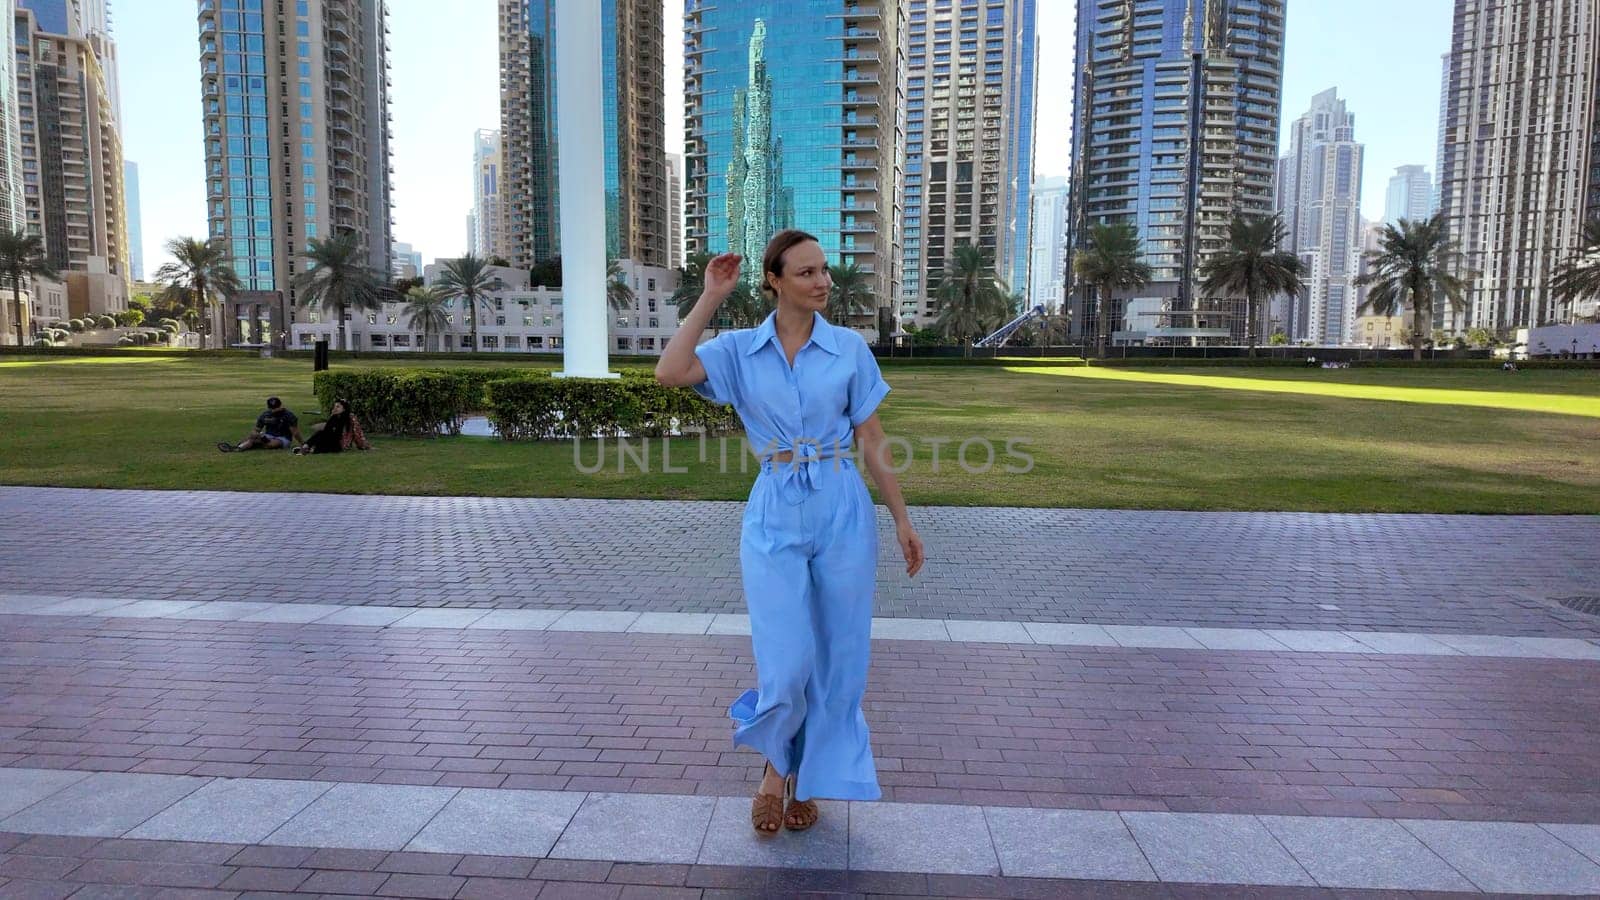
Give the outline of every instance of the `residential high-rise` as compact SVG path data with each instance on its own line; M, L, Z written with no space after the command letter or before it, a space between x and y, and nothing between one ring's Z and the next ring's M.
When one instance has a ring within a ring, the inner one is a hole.
M1600 0L1516 0L1494 3L1457 0L1454 19L1441 202L1446 227L1470 273L1465 320L1453 319L1445 328L1480 327L1501 331L1566 322L1572 313L1549 290L1556 268L1579 248L1581 227L1597 176L1594 172L1595 130L1600 109Z
M106 46L103 31L89 32L80 4L56 0L19 0L14 18L20 167L25 174L23 192L25 227L43 237L48 264L64 274L71 315L119 311L126 308L130 279L121 140L100 51Z
M1288 298L1285 332L1292 341L1308 340L1319 346L1336 346L1353 340L1359 303L1357 284L1362 244L1362 225L1360 213L1364 148L1354 137L1354 116L1332 88L1313 97L1309 111L1291 125L1289 154L1282 159L1279 172L1277 208L1287 227L1288 241L1284 249L1297 254L1303 265L1305 289L1298 298ZM1428 198L1424 188L1416 199L1425 204Z
M1435 166L1433 172L1431 215L1439 212L1441 208L1441 195L1445 170L1446 126L1449 116L1451 57L1449 53L1441 54L1441 81L1439 107L1439 116Z
M900 314L927 322L936 316L938 303L932 296L958 245L978 245L993 260L996 273L1017 292L1026 291L1029 262L1029 194L1032 174L1035 92L1036 0L958 0L942 3L910 0L908 21L909 47L906 63L904 234Z
M1130 339L1156 343L1242 340L1244 303L1237 299L1200 297L1196 274L1213 253L1225 245L1228 223L1234 214L1270 214L1273 210L1281 92L1285 0L1078 0L1074 75L1073 172L1069 217L1072 247L1082 247L1090 224L1126 223L1136 225L1155 281L1132 298L1113 296L1108 305L1112 332L1128 329ZM1100 323L1089 291L1074 290L1073 330L1093 336Z
M139 170L136 161L124 160L124 190L126 217L128 229L129 259L129 269L132 280L138 282L145 280L139 178Z
M22 192L22 173L20 157L20 133L17 88L17 59L14 52L0 53L0 229L10 232L21 228L25 220ZM16 30L15 0L0 0L0 40L5 48L14 48L16 44Z
M603 37L602 54L608 256L664 267L669 253L668 196L665 155L663 0L600 0ZM501 87L502 192L501 215L507 260L524 269L560 254L557 177L555 0L499 0Z
M1431 214L1434 201L1434 188L1433 179L1425 167L1420 165L1399 166L1388 184L1383 224L1394 225L1401 219L1416 221L1426 220Z
M687 235L689 253L732 251L758 261L771 234L785 227L799 227L816 236L830 260L857 266L868 275L879 304L878 328L888 329L891 299L899 296L898 190L902 179L903 52L894 37L902 32L904 3L875 0L748 0L738 3L690 3L685 12ZM751 285L758 283L760 265L746 265Z
M390 276L396 278L420 278L422 274L422 254L409 244L403 241L395 241L394 248L390 254Z
M1064 176L1037 181L1032 187L1032 257L1027 294L1027 307L1045 306L1047 310L1059 310L1064 300L1068 181Z
M472 217L470 253L481 258L508 257L502 230L503 222L501 212L502 193L501 189L503 168L500 131L481 129L474 133L473 176L474 204Z
M670 153L666 154L669 194L668 217L669 242L668 268L680 268L686 265L683 217L684 213L684 199L683 195L684 177L684 160L681 154Z
M224 0L200 4L198 16L206 145L208 214L212 236L225 238L244 291L228 319L238 318L238 333L230 323L227 333L245 343L264 343L285 333L298 316L318 316L320 312L297 310L293 277L305 270L304 251L309 240L356 234L374 271L389 272L392 245L388 84L389 72L386 0L286 0L279 7L261 0Z

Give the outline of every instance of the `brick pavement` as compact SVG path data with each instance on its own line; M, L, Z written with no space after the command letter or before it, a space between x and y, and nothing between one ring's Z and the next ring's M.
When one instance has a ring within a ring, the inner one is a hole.
M993 806L1600 823L1600 688L1587 661L1185 650L877 641L867 706L887 800ZM744 796L759 773L755 755L729 747L725 703L753 678L746 637L493 631L21 616L8 616L0 648L0 766L355 782Z
M536 500L72 490L0 487L0 521L7 522L7 540L0 543L0 586L11 591L200 600L258 597L266 585L276 600L354 604L741 613L735 545L741 504L721 502ZM1600 619L1560 608L1555 597L1600 594L1600 566L1593 565L1600 518L1203 513L992 508L917 508L913 514L930 548L930 565L914 583L907 583L890 551L882 559L877 613L881 616L1140 625L1292 628L1600 637ZM893 550L886 516L879 510L886 551Z
M46 836L0 832L0 898L155 900L253 900L378 897L472 900L558 900L562 898L708 900L806 895L840 898L927 896L1038 899L1080 897L1158 900L1185 898L1282 898L1314 900L1456 896L1425 892L1273 887L1268 889L1208 884L1151 884L1012 877L778 869L704 865L641 865L610 862L444 854Z

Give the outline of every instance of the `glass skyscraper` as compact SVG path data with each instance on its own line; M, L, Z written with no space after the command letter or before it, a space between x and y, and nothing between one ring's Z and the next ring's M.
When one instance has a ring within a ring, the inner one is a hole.
M1225 245L1228 222L1235 213L1272 214L1281 94L1285 0L1078 0L1073 123L1072 246L1081 247L1089 224L1131 223L1137 226L1155 282L1135 297L1114 297L1108 305L1112 332L1128 331L1131 339L1149 342L1238 340L1243 337L1242 301L1199 297L1196 274L1211 254ZM1073 330L1094 335L1098 321L1085 289L1074 290Z
M898 292L899 251L895 209L901 177L903 65L895 36L900 33L903 4L892 0L753 0L738 3L687 0L685 28L687 231L689 253L735 251L747 257L746 274L753 286L760 281L760 254L776 230L794 226L817 236L831 262L853 263L868 274L881 310Z
M669 186L666 176L663 20L663 0L601 0L605 195L608 257L633 259L649 265L667 266L670 237L668 220ZM500 0L502 97L501 112L504 191L500 226L508 259L515 267L530 268L559 254L559 197L557 173L556 46L555 0Z
M320 311L294 312L293 277L305 269L304 251L310 240L355 233L368 255L368 265L377 272L390 271L390 168L386 4L377 0L199 0L198 12L206 149L208 215L212 237L225 239L246 296L238 306L239 337L247 343L265 343L292 324L296 315L319 317Z
M1019 294L1027 291L1035 102L1036 0L909 0L906 117L906 156L903 271L901 314L928 322L937 314L937 303L930 299L958 245L972 244L992 258L997 275Z

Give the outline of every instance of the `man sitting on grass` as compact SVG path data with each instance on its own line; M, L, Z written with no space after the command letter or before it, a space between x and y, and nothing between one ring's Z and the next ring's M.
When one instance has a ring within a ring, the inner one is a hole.
M217 446L221 452L233 452L257 449L286 449L301 443L297 417L283 405L278 397L269 397L266 402L267 409L257 417L254 431L243 441L236 445L220 441Z

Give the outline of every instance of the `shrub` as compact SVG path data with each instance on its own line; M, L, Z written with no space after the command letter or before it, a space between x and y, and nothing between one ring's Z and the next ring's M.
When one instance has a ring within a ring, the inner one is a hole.
M83 319L74 318L68 321L68 326L72 332L81 332L85 330L86 325Z
M123 335L118 341L118 346L129 347L133 346L135 342L131 335Z
M561 379L530 377L496 380L488 383L489 419L505 440L521 440L601 436L661 436L670 433L675 423L680 431L696 427L713 434L729 431L737 420L732 408L708 402L690 389L665 387L634 372L626 372L617 380Z
M715 433L729 429L737 419L730 408L709 403L689 389L667 388L655 383L653 370L638 368L621 369L617 380L555 379L549 370L496 367L482 369L325 371L314 376L314 389L322 410L330 409L335 398L348 398L366 428L374 432L413 435L458 434L462 420L471 413L484 412L507 439L603 435L661 436L676 426L699 428Z
M107 315L102 315L95 319L95 326L100 329L111 329L119 326L114 317Z
M41 336L37 338L33 341L32 346L40 348L50 348L54 346L54 342L50 338Z

